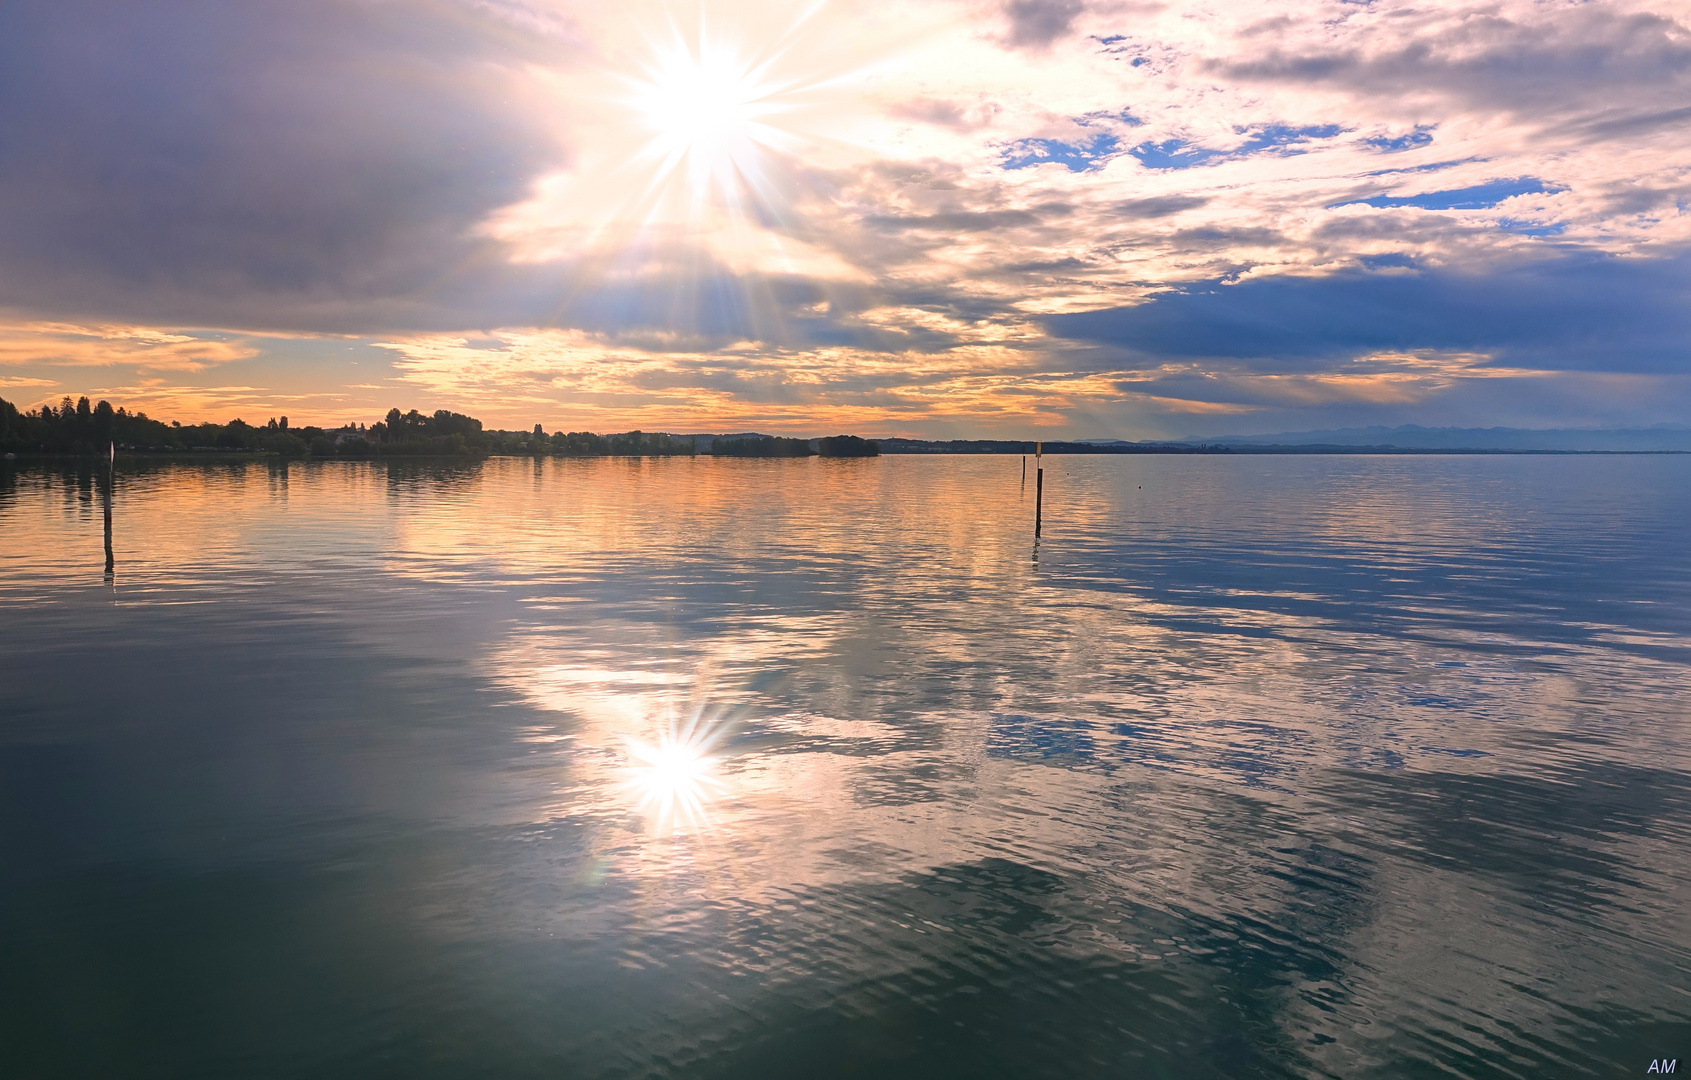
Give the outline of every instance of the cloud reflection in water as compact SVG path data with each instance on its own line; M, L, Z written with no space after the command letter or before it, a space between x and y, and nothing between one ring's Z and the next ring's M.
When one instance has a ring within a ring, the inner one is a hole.
M1363 1075L1378 1061L1415 1073L1619 1075L1635 1048L1687 1021L1674 982L1686 968L1690 747L1691 639L1683 532L1687 460L1669 457L1236 457L1060 458L1049 464L1041 560L1028 561L1030 507L1015 458L532 461L146 465L119 477L120 577L103 585L96 476L73 466L0 468L0 533L14 541L0 577L13 678L0 679L0 769L31 828L10 833L23 903L0 948L30 987L64 986L66 914L87 922L118 1003L158 1001L152 1045L161 1075L250 1060L248 1001L273 1001L277 1076L324 1072L790 1075L794 1062L855 1062L874 1047L876 1075ZM57 1063L60 999L40 991L0 1009L0 1034ZM161 962L188 984L252 992L161 996ZM345 994L268 995L333 984Z

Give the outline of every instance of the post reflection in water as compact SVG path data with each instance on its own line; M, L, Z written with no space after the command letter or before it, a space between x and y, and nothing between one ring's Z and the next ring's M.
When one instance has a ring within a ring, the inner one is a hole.
M96 508L90 469L0 468L0 987L0 1042L19 1076L891 1076L1627 1076L1691 1044L1691 838L1691 558L1682 539L1691 457L1064 457L1059 526L1027 548L1035 491L1004 482L1014 459L885 457L859 461L645 460L125 465L125 575L107 588L92 569Z
M104 522L104 571L108 582L113 579L115 567L115 561L113 545L113 490L115 486L115 469L107 469L101 484Z

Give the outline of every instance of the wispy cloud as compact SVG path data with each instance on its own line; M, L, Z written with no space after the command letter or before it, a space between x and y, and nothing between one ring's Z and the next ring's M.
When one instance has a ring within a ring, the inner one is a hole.
M247 341L160 330L144 326L88 325L48 322L0 323L0 365L31 365L93 367L128 365L141 370L162 371L195 371L259 355L260 350Z

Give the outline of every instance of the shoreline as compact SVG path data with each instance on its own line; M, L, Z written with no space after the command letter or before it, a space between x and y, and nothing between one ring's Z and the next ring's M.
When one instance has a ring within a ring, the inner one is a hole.
M240 462L386 463L415 461L471 463L495 459L533 460L537 459L580 460L623 459L806 460L872 460L869 456L840 457L764 455L664 454L392 454L361 456L294 455L255 450L121 450L114 460L134 461L235 463ZM1095 450L1045 449L1045 456L1119 457L1124 456L1554 456L1577 457L1604 456L1689 456L1691 449L1589 450L1501 448L1432 448L1311 446L1229 447L1213 448L1112 448ZM1002 450L897 450L883 450L877 457L1002 457L1035 456L1030 452ZM105 455L12 451L0 456L0 465L33 462L105 462Z

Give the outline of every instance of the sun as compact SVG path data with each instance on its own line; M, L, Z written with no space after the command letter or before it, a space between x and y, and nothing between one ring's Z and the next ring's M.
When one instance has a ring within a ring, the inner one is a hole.
M870 47L841 40L818 19L826 0L739 0L707 18L700 3L697 18L673 17L689 0L662 0L609 17L617 28L602 52L603 62L569 70L555 84L560 129L572 132L572 160L536 183L532 197L501 210L482 227L483 233L514 245L513 257L524 263L571 259L602 268L604 278L658 273L684 291L708 276L716 287L732 280L794 274L857 280L861 272L806 228L805 209L829 197L831 169L861 152L849 145L863 90L882 58ZM677 292L678 311L694 303ZM748 297L746 309L768 306Z
M759 153L781 141L781 131L769 121L781 110L779 98L784 88L767 78L767 65L747 61L727 43L709 38L702 31L696 46L680 39L654 49L652 61L631 87L631 105L649 133L645 154L659 162L659 176L667 177L681 170L696 193L756 180Z

